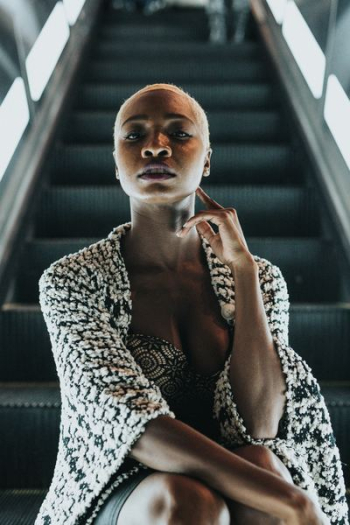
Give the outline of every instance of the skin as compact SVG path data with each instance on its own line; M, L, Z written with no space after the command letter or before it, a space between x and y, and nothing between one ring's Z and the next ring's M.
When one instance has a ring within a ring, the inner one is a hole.
M244 324L244 318L255 309L256 325L254 352L258 352L263 342L266 354L262 363L273 377L278 377L275 386L279 392L285 388L279 362L276 357L261 298L256 265L248 248L234 208L225 209L208 196L199 186L203 176L209 175L211 150L204 142L204 132L187 97L165 88L143 93L133 99L123 108L115 135L115 150L114 155L117 176L124 191L129 196L132 227L124 241L124 247L129 259L136 268L156 267L160 272L169 272L174 276L179 275L187 268L201 265L202 246L198 232L207 238L217 256L229 266L235 277L237 297L246 295L249 299L237 304L236 321L241 327L235 336L235 347L247 348L247 341L251 346L254 341L245 340L247 330ZM144 181L137 176L151 160L162 160L176 173L176 177L163 181ZM270 391L266 411L272 423L266 428L272 435L282 413L284 399L280 399L271 415L268 406L275 392ZM292 519L287 523L328 523L317 509L312 511L306 521ZM240 404L245 419L254 421L254 406L245 402L249 396L243 395ZM241 523L247 523L244 512L249 508L232 503L232 515L243 511ZM195 214L195 194L205 203L207 209ZM261 394L264 386L258 383L259 392L252 402L263 408ZM258 515L252 518L256 524L276 523ZM238 383L237 366L230 374L233 389ZM132 116L146 113L147 119L124 122ZM188 118L168 119L166 113L179 113ZM215 235L208 221L216 223L219 227L219 233ZM265 433L266 427L260 426L258 430ZM256 377L262 374L262 370L256 370ZM250 461L249 451L243 457ZM239 388L233 392L239 397ZM247 367L242 358L243 370ZM177 234L186 222L181 234ZM248 380L241 374L244 383ZM249 380L255 382L253 375ZM289 480L287 471L285 478Z
M114 156L121 186L130 199L131 219L132 227L128 235L127 253L136 253L140 266L156 265L161 270L169 270L180 273L187 264L196 264L200 259L201 241L195 229L191 230L185 239L177 238L176 233L188 219L194 215L195 205L195 192L199 185L204 171L210 169L211 149L204 146L203 133L187 98L171 91L163 89L144 93L125 107L120 119L120 126L116 136ZM176 173L177 177L164 181L147 182L135 176L155 157L167 163ZM179 113L187 116L193 123L188 120L167 120L163 117L165 113ZM134 121L121 126L131 116L144 113L151 117L148 121ZM137 135L131 135L135 140L125 138L132 130L143 135L136 140ZM152 257L155 245L157 249L157 261ZM180 130L191 135L187 138Z

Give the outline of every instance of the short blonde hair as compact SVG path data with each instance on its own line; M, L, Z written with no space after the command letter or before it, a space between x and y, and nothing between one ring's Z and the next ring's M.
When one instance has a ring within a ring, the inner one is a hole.
M198 101L187 92L175 84L169 83L156 83L147 85L136 92L124 101L120 107L116 116L114 127L113 138L115 147L117 129L118 129L120 122L120 116L122 111L129 102L136 97L141 94L148 91L160 89L164 89L172 91L185 96L188 100L200 125L202 131L203 129L205 146L209 149L211 147L210 140L209 124L206 113Z

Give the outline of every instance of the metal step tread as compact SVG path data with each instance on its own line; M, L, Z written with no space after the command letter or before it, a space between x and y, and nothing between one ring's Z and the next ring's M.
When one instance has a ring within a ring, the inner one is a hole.
M226 57L226 56L235 57L239 56L252 57L263 56L261 46L255 42L244 42L235 44L231 43L224 43L219 46L209 41L204 43L196 41L192 42L175 41L165 42L159 42L153 41L147 42L143 42L142 46L130 48L129 43L110 41L97 41L91 51L91 56L98 54L99 56L108 55L119 57L124 56L128 57L137 55L142 56L157 52L157 57L164 56L181 56L190 58L195 56L205 58L213 56Z
M206 110L219 108L226 110L233 108L274 108L278 99L276 87L269 82L257 82L253 84L248 82L218 83L214 78L210 85L204 85L196 81L192 82L184 81L181 86L186 91L190 93L202 106ZM122 83L95 81L86 81L81 83L79 95L74 102L76 108L95 108L110 109L116 112L124 100L133 94L144 86L144 82Z
M288 144L282 143L257 143L246 142L242 144L217 143L213 142L212 147L211 168L212 178L219 186L224 182L236 187L236 181L246 181L245 186L261 185L270 185L273 180L300 183L303 177L303 170L301 166L300 154ZM99 185L115 183L115 162L112 154L113 148L113 130L111 124L110 133L110 145L106 144L87 143L77 144L61 144L56 148L51 161L54 184L60 184L61 179L64 184L74 184L78 179L80 184L85 183L89 185L98 183L100 181Z
M254 142L275 143L286 142L288 128L283 121L281 114L276 110L245 110L237 111L225 109L207 112L207 117L210 124L210 134L211 142L224 142L236 143ZM62 139L63 143L110 143L116 117L116 111L101 110L93 111L76 111L72 112L66 123Z
M86 67L84 76L85 80L114 81L120 83L124 83L132 81L153 82L171 82L173 83L186 81L210 83L215 79L224 82L240 81L261 82L269 78L269 72L268 65L261 60L237 61L230 68L224 60L213 59L209 61L196 62L184 62L183 60L167 62L162 65L158 62L156 56L153 60L149 60L145 61L140 59L118 60L117 65L115 60L90 60L88 67Z

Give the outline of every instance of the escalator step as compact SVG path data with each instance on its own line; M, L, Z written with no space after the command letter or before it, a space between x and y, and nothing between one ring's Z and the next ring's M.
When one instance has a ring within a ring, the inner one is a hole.
M8 429L3 438L3 445L0 449L0 464L2 468L3 480L2 489L14 487L43 489L49 486L55 465L58 444L60 421L60 394L58 386L33 385L29 383L4 385L3 382L0 386L0 427ZM350 386L334 386L322 389L326 401L329 405L335 435L342 454L342 459L346 464L349 460L349 449L344 437L350 434Z
M245 61L241 60L236 62L234 67L228 67L227 61L214 59L200 62L184 60L172 61L165 61L161 68L157 57L153 57L152 60L144 61L138 59L114 60L91 60L85 72L85 80L92 81L107 82L140 82L141 79L144 83L171 83L182 84L182 82L198 82L211 84L215 78L215 82L244 82L248 81L253 82L257 82L266 81L268 74L268 66L261 61Z
M277 142L286 141L287 135L287 130L284 122L279 112L257 111L223 111L209 112L207 115L210 127L210 140L213 142L225 142L229 143L246 142ZM75 112L71 114L63 138L64 142L83 143L109 143L113 134L113 129L116 116L116 111L111 112L92 111L88 112Z
M316 236L319 232L319 218L316 202L316 196L310 188L298 187L262 186L202 185L203 189L214 199L225 207L233 207L237 209L240 221L245 235L266 236L299 236L303 237ZM103 238L117 225L130 220L130 199L120 187L93 186L91 187L52 187L44 191L38 207L36 219L36 237L98 237ZM198 209L204 209L203 203L199 203Z
M39 305L14 305L4 310L0 310L0 340L1 346L0 361L1 365L0 376L0 381L58 381L56 367L52 355L50 339ZM38 302L38 288L36 294L36 302Z
M204 42L208 40L209 34L208 25L182 26L171 25L167 26L154 24L150 25L143 23L130 23L128 24L121 24L115 25L107 24L103 25L98 28L98 38L106 40L121 41L133 40L139 44L143 41L153 41L157 40L164 41L180 41L189 40L187 41L201 40Z
M290 304L289 345L307 361L319 381L349 381L348 373L350 366L350 356L348 350L350 342L350 305L341 303L327 304ZM0 313L0 340L2 351L0 355L0 381L57 381L56 368L53 359L49 337L39 305L9 304ZM35 299L38 300L38 292Z
M41 489L48 487L51 480L56 461L60 421L61 403L60 392L57 382L32 384L27 382L23 383L0 384L0 425L2 429L6 427L6 433L2 433L2 446L0 450L1 488L4 489L16 487L20 489L30 488Z
M201 42L192 42L172 41L168 42L158 41L143 42L142 46L130 47L129 43L117 42L112 41L98 41L91 51L91 57L102 59L107 59L124 60L133 57L149 59L150 56L156 55L157 61L164 57L171 61L180 57L184 60L211 60L214 58L229 60L243 59L255 59L261 56L263 52L261 46L254 42L245 42L238 44L234 44L229 43L218 46L209 42L205 45Z
M139 23L147 24L149 26L156 25L160 23L165 26L183 25L192 27L193 25L206 24L208 19L208 17L204 7L194 7L186 6L185 11L182 7L174 6L168 6L155 12L148 16L139 11L130 12L124 9L110 9L102 15L101 20L102 24L120 25L121 24L125 25Z
M298 169L299 158L289 145L281 144L257 144L253 143L234 145L212 144L213 152L211 158L211 180L215 180L215 184L237 184L241 183L252 184L271 184L275 182L296 183L300 182L300 173ZM52 158L53 176L52 182L56 184L91 185L95 184L104 185L115 185L115 162L113 156L113 132L111 128L110 145L67 145L57 148Z
M313 303L337 301L340 296L340 290L339 273L332 271L335 257L333 242L325 239L303 238L283 239L246 237L250 252L266 259L280 268L286 281L291 302L304 302ZM65 255L71 254L98 241L98 239L37 239L26 243L20 256L20 263L18 268L14 285L13 300L19 303L36 303L38 299L38 281L43 271L52 263ZM293 258L289 257L292 252L294 254ZM321 281L323 286L318 286Z
M201 104L205 111L213 110L254 109L262 109L267 110L275 107L277 98L276 90L271 84L265 83L259 83L251 84L247 83L231 84L218 84L216 80L209 85L202 85L195 83L183 82L181 87L192 96ZM75 101L75 108L80 109L111 110L116 112L124 101L130 96L140 89L145 86L144 82L129 84L87 83L82 84L79 94Z
M33 525L37 516L41 505L47 493L48 489L16 489L0 490L0 511L1 525Z

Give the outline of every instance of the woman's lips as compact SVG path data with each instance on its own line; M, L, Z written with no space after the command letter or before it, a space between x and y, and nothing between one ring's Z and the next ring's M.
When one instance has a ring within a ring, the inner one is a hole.
M140 178L147 180L164 180L175 177L174 176L168 173L146 173L140 176Z

